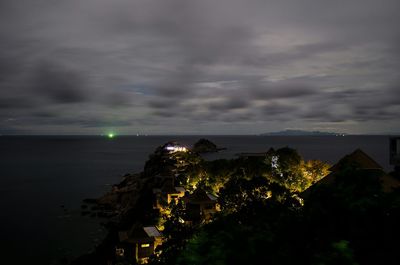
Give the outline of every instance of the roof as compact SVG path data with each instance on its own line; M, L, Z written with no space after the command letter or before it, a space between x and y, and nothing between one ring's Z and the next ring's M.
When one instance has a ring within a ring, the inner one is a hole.
M152 226L148 226L150 227L143 227L143 229L147 234L150 237L161 237L161 234L156 227Z
M302 191L301 197L305 198L309 195L310 191L315 187L321 185L331 185L335 183L336 178L340 173L344 169L349 166L353 166L355 170L363 176L368 177L374 177L379 179L381 183L383 192L390 192L394 189L400 187L400 181L392 176L387 174L380 165L364 152L360 149L355 150L355 151L339 160L340 161L330 168L331 173L330 173L319 181L303 192Z
M207 193L207 197L208 196L210 200L215 201L217 200L217 197L211 194Z
M383 170L379 169L356 169L356 172L366 177L373 177L380 178L380 180L383 176L387 175ZM334 172L332 172L327 175L327 176L323 178L315 184L324 184L329 185L334 183L337 176L340 175L340 172L338 171Z
M185 191L186 191L184 187L175 187L175 190L180 193L185 193Z
M382 166L381 166L374 160L363 151L360 149L356 149L355 151L350 154L347 155L341 159L333 166L329 169L330 171L335 172L339 171L343 169L348 166L350 166L354 167L358 169L379 169L383 170Z
M135 243L149 243L154 241L154 237L158 237L161 236L161 235L155 227L144 227L137 224L134 224L131 229L127 231L120 231L118 234L120 242Z
M217 197L207 193L207 192L202 189L196 189L193 193L187 196L186 197L187 202L194 204L207 203L215 202L217 198Z

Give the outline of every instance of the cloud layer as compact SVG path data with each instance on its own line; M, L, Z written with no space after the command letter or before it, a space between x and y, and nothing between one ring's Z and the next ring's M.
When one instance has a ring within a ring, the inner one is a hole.
M377 0L322 1L312 0L294 1L182 0L117 0L55 1L1 0L0 5L0 133L54 134L99 134L112 130L122 133L237 134L258 133L289 128L342 131L352 133L400 132L400 75L400 17L397 13L400 8L400 1L386 0L384 4Z

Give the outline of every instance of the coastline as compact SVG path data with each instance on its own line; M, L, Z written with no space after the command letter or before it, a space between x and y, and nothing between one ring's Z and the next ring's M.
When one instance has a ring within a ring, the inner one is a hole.
M12 142L7 138L2 137L3 155L2 160L9 179L3 179L3 207L5 215L5 224L14 232L8 236L5 230L5 241L11 250L13 237L19 236L18 231L30 236L27 225L20 222L30 214L29 208L36 213L40 213L41 219L37 218L33 215L32 223L31 238L36 235L48 238L48 242L62 242L62 244L53 243L49 247L42 241L37 244L28 238L36 257L43 259L51 255L51 260L55 261L64 257L64 253L56 250L60 248L68 250L67 255L70 259L78 256L93 248L97 241L92 241L103 236L94 234L96 229L88 226L105 221L98 218L92 218L88 215L81 218L82 226L78 220L81 212L80 208L83 198L99 198L112 189L108 183L119 183L125 172L141 172L149 154L153 152L155 147L171 138L166 136L160 137L138 137L134 136L110 139L98 137L85 137L81 139L77 137L57 137L57 142L52 136L49 140L44 137L33 137L23 138L13 137ZM210 160L225 158L232 158L237 152L259 152L275 146L288 146L296 148L305 159L313 159L317 157L329 162L334 162L347 153L357 147L362 148L388 170L388 152L387 147L388 137L375 136L319 137L233 137L213 136L208 138L221 146L227 146L228 150L217 153L204 154L203 158ZM77 218L62 220L53 225L47 225L52 217L63 213L62 204L72 211L76 212ZM190 146L198 137L172 137L180 142ZM23 176L22 166L32 174L32 178L28 179ZM20 210L16 212L7 205L11 200ZM36 196L39 190L42 195L36 200L31 200L32 196ZM46 236L47 231L51 231L52 237ZM42 263L34 263L34 257L30 259L33 265ZM68 245L74 248L73 252L69 251ZM62 154L51 150L63 150ZM38 157L36 152L41 152L42 156ZM41 249L47 249L42 254ZM18 251L23 247L19 246ZM83 231L74 235L78 231Z
M70 265L104 264L105 261L114 259L114 246L118 245L118 231L124 229L128 229L135 223L145 223L159 215L158 210L154 208L152 196L155 188L159 187L160 183L159 174L170 174L177 176L181 173L186 173L186 168L189 164L185 160L200 159L200 153L214 153L227 149L215 146L217 145L209 146L211 142L206 145L201 142L197 147L199 148L198 152L190 152L184 147L177 147L179 151L169 151L169 145L180 146L175 142L169 142L158 147L149 157L144 166L144 170L139 173L125 174L120 182L112 186L111 190L100 197L96 199L84 199L82 206L84 215L103 217L109 219L104 225L108 230L107 236L95 249L92 253L83 255L73 260ZM178 163L170 164L173 159L177 159ZM180 157L181 152L185 158Z
M137 203L141 196L141 192L147 182L143 177L143 172L138 173L127 174L126 173L120 183L113 185L111 190L100 197L95 199L84 199L82 205L85 205L88 210L84 210L89 215L93 217L97 216L105 218L107 221L102 225L108 230L107 234L100 244L96 245L94 250L90 253L82 255L72 260L71 265L98 264L102 264L112 253L108 252L116 244L115 235L117 232L123 225L124 220L131 210L136 208Z

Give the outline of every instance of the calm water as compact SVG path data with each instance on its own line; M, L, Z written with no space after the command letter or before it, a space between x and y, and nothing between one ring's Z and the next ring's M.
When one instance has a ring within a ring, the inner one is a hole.
M68 136L38 137L9 137L1 136L0 142L0 253L4 264L55 264L63 257L73 257L91 250L104 235L99 219L80 216L80 205L83 198L96 197L109 190L111 184L119 182L124 173L141 171L148 156L158 146L170 140L176 140L185 145L190 146L201 137L197 136L147 136L117 137L113 139L98 137ZM389 164L388 137L382 136L355 136L337 137L331 136L313 137L249 136L206 136L219 146L229 148L221 153L207 155L207 159L234 157L234 153L266 151L271 147L277 148L287 146L297 149L305 159L321 159L331 164L356 148L362 148L387 170L391 169Z

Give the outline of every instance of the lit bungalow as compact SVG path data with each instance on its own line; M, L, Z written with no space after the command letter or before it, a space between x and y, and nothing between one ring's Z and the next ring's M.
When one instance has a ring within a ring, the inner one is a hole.
M174 185L174 178L166 178L165 180L164 178L161 188L157 188L153 189L154 199L155 199L154 204L154 208L160 209L161 208L163 203L169 204L173 201L177 202L179 198L182 198L185 194L185 189L182 187L178 187Z
M127 231L121 231L118 233L119 241L120 242L116 248L115 247L117 260L121 260L134 261L139 264L144 264L148 262L150 256L154 254L157 246L162 245L162 236L158 229L154 226L150 226L144 227L137 224Z
M207 221L211 219L212 215L218 211L217 202L217 197L199 188L191 194L186 195L183 199L185 203L185 207L186 211L185 221L189 222L193 222L195 223L203 221Z

